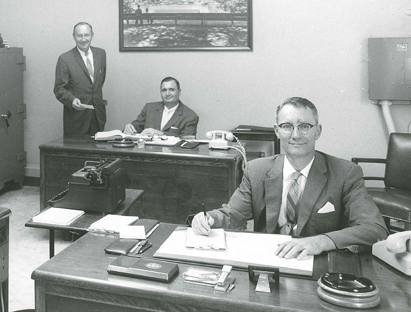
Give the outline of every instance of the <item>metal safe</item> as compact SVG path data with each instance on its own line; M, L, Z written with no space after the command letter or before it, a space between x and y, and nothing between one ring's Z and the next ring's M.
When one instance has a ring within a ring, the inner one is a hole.
M0 48L0 149L0 189L4 188L4 183L11 181L15 182L21 186L24 178L24 168L26 165L26 153L24 150L24 121L26 113L25 105L23 102L23 73L25 69L25 59L22 48Z

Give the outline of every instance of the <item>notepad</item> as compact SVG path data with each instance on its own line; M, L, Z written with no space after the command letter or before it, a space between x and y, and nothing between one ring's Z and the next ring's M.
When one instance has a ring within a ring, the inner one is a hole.
M207 249L226 250L226 241L225 232L223 228L217 229L211 229L209 236L195 234L192 228L187 228L186 243L186 247L191 248L203 249Z
M92 223L88 229L88 231L95 232L105 232L118 233L125 227L131 224L137 220L138 220L138 216L130 216L116 215L108 214L97 221L93 223Z
M83 215L85 212L80 210L68 209L51 207L46 210L42 212L38 215L32 218L33 222L42 223L61 225L68 225Z

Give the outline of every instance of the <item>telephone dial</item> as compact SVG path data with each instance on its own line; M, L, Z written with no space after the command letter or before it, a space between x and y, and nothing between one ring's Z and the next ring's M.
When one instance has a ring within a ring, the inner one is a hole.
M210 140L209 143L209 148L212 149L229 149L228 142L233 140L234 139L234 135L230 132L221 130L213 130L215 131L210 131L206 133L206 139Z
M375 243L372 247L372 251L373 255L379 258L383 261L387 263L407 275L411 276L411 231L403 231L405 232L400 232L390 235L386 240Z

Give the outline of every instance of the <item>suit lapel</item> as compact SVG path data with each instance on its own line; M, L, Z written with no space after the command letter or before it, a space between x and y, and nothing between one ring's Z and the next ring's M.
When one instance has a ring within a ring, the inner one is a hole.
M284 155L280 155L274 163L273 167L267 174L268 177L265 181L265 192L266 214L267 233L275 233L278 225L278 220L281 207L282 197L283 177Z
M170 128L175 122L179 120L181 115L182 115L183 109L183 105L181 101L179 101L179 105L173 115L170 119L166 124L163 129L164 130L166 130Z
M94 73L94 85L96 85L96 82L99 81L99 77L101 73L100 71L101 67L101 56L99 52L95 49L91 47L90 47L92 51L93 55Z
M327 171L324 158L320 153L316 153L315 159L309 173L303 194L300 201L298 203L298 209L299 213L298 217L297 236L300 234L307 222L312 212L314 205L322 191L327 181L325 174Z
M74 57L77 62L82 69L85 74L90 81L91 82L92 82L90 77L86 66L80 53L76 47L73 50ZM94 54L94 51L93 52Z
M155 118L154 120L155 128L157 129L161 129L161 124L162 116L164 108L164 104L162 102L158 102L156 108L156 113L154 117Z

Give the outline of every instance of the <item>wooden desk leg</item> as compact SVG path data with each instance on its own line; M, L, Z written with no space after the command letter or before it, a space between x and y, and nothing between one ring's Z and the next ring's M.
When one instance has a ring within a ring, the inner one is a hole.
M51 229L49 231L49 258L55 257L54 256L54 251L55 253L54 246L55 239L54 235L54 231L55 230Z

